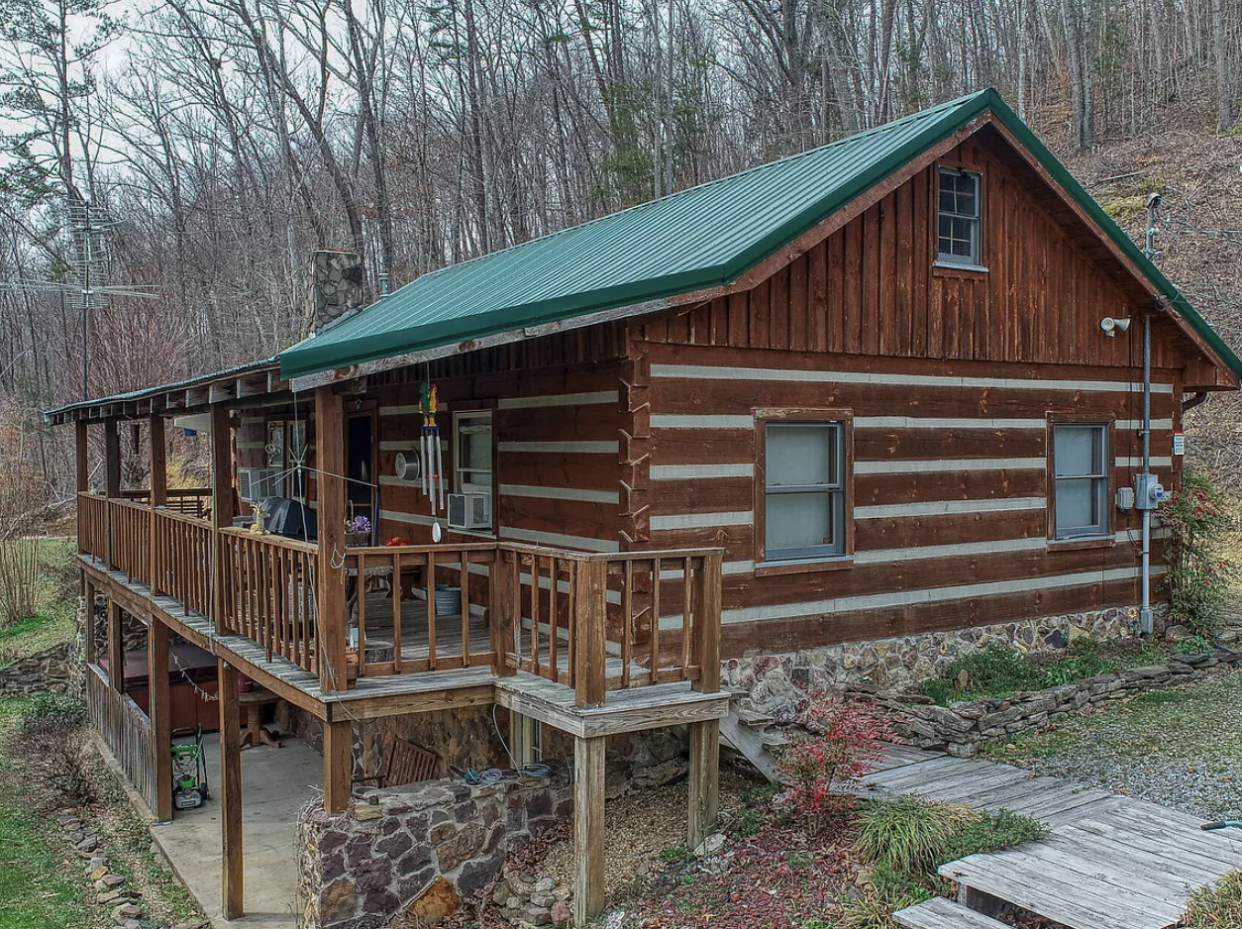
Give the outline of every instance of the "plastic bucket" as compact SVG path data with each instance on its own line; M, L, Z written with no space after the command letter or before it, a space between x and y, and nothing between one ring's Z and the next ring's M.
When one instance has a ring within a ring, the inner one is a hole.
M440 584L435 587L435 605L437 615L459 615L461 610L461 587Z

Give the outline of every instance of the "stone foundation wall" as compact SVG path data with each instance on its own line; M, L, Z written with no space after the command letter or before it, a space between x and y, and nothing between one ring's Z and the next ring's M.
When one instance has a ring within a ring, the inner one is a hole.
M75 680L80 664L77 641L69 641L17 661L0 671L0 695L27 695L45 692L75 692Z
M508 849L526 840L545 827L572 815L572 790L566 778L551 782L528 777L487 787L469 787L455 781L436 781L408 787L369 791L346 815L328 816L319 800L303 809L298 822L300 926L304 929L373 929L393 925L426 925L457 911L463 905L493 892Z
M840 690L860 683L888 690L907 688L943 673L954 659L998 642L1025 652L1056 652L1065 649L1072 640L1084 636L1103 641L1123 639L1137 634L1138 613L1136 608L1113 608L941 632L849 643L779 654L755 651L722 664L722 685L746 693L752 709L784 721L791 719L802 696L812 690ZM1155 605L1157 630L1162 629L1167 615L1167 604Z
M921 695L879 691L873 698L895 714L896 734L915 747L942 749L957 757L974 756L980 743L1018 736L1041 729L1057 716L1134 696L1146 691L1192 683L1214 673L1230 671L1242 664L1242 652L1220 649L1206 654L1175 656L1163 664L1104 674L1048 689L954 703L942 708Z

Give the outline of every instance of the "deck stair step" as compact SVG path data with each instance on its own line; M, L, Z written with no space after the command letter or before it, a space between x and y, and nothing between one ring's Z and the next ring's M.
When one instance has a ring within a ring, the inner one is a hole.
M744 757L766 778L773 783L780 783L779 772L771 749L787 744L788 740L778 732L769 729L770 722L766 723L762 719L771 719L739 707L736 693L729 705L729 714L720 721L720 734L725 743Z
M937 897L927 901L901 910L893 914L894 921L906 929L1009 929L1004 924L985 915L956 902L942 897Z
M775 720L772 716L749 709L739 707L737 710L738 721L743 725L753 729L765 730L774 724Z

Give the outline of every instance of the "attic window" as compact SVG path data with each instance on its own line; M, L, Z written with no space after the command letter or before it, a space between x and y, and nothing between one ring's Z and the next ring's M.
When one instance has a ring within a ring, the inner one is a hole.
M941 168L939 177L938 261L958 265L977 266L981 264L980 234L980 175L953 168Z

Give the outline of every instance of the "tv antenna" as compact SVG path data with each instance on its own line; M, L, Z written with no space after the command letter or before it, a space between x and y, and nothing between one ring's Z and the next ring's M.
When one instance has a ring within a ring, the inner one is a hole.
M107 231L121 224L101 208L74 197L65 205L65 216L71 237L71 262L64 283L34 281L0 282L0 290L14 290L24 292L56 292L68 297L69 305L81 311L82 355L82 400L88 400L89 344L89 329L90 311L108 307L111 295L151 299L159 296L140 285L110 285L106 283L109 262Z

